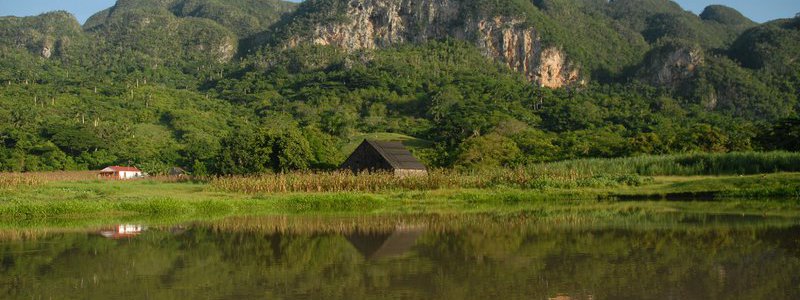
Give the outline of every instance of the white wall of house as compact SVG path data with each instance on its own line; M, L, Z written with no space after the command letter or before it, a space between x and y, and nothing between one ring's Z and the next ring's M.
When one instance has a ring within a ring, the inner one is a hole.
M119 173L119 178L122 179L129 179L138 178L142 177L142 173L140 172L122 171L120 172Z

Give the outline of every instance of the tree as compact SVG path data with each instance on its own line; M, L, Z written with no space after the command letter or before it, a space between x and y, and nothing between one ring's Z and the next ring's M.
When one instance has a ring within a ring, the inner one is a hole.
M217 171L222 174L233 175L258 174L272 172L282 172L307 169L314 157L308 142L296 127L274 129L263 127L256 127L248 125L238 127L230 136L223 139L221 151L217 161Z
M150 124L139 124L134 127L130 136L120 141L114 149L117 156L121 159L121 163L128 164L134 164L147 173L156 174L162 174L175 164L179 157L178 155L179 145L172 136L171 132L163 126Z
M689 128L684 136L688 140L684 143L686 146L685 150L690 151L719 152L727 152L729 148L727 148L729 140L728 136L718 128L708 124L700 123Z
M301 130L308 143L313 157L309 165L314 168L325 169L335 169L344 159L336 146L336 141L334 137L324 133L316 127L306 127Z
M98 138L89 130L85 128L75 127L55 127L49 129L52 134L51 141L64 151L74 156L77 156L84 152L90 151L94 151L105 148L105 143Z
M272 170L276 172L285 172L295 170L303 170L308 169L310 163L314 157L312 153L308 142L302 134L295 126L278 132L269 132L267 140L271 143L272 149L270 159Z
M520 156L521 152L519 148L513 140L496 133L491 133L484 136L478 136L467 139L460 147L455 165L468 168L481 168L492 167L509 166Z
M264 137L258 129L248 126L241 126L233 131L229 136L223 139L220 153L217 162L217 169L218 173L229 175L239 175L265 173L271 170L270 157L272 151Z
M763 148L773 150L800 151L800 117L795 117L782 120L773 125L766 127L758 139Z

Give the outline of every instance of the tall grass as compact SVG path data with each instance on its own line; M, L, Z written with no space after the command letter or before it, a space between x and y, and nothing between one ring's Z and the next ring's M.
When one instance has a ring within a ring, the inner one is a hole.
M93 180L98 178L98 173L94 171L60 171L56 172L44 172L22 173L0 173L0 189L14 189L39 186L48 182L56 182L79 181Z
M532 189L593 187L638 186L651 180L648 176L744 175L783 172L800 172L800 153L784 152L746 152L725 154L707 153L649 156L609 159L583 159L531 165L512 169L487 169L468 171L445 169L432 170L427 177L397 177L390 173L379 173L355 175L349 172L298 172L247 177L192 178L186 177L150 177L146 182L161 183L187 182L208 182L213 189L218 191L253 194L299 192L311 193L332 192L372 192L472 188L476 189L506 187ZM0 189L15 189L38 186L48 182L85 181L99 179L96 171L79 172L17 173L0 173Z
M42 172L20 173L4 173L0 172L0 189L14 189L26 187L35 187L50 182L75 182L100 180L111 181L116 181L116 179L101 177L98 171L57 171L55 172ZM152 176L142 180L134 180L155 183L173 183L196 182L202 182L207 179L200 178L167 176Z
M584 159L532 165L513 169L491 169L464 171L444 169L432 170L427 176L415 177L397 177L390 173L378 173L355 175L349 172L300 172L264 175L252 177L222 177L209 180L212 188L220 191L255 194L264 193L309 192L378 192L400 190L425 190L469 188L481 189L486 188L509 187L532 189L593 187L638 186L653 180L648 176L744 175L781 172L800 172L800 153L780 152L770 152L764 153L748 152L723 154L707 153L655 156L646 156L611 159Z
M781 172L800 172L800 153L790 152L740 152L736 153L705 153L634 157L610 159L585 159L551 163L532 166L533 170L542 170L546 172L577 172L583 175L602 174L636 174L646 176L686 176L709 175L746 175Z
M0 190L18 189L18 188L38 186L44 182L42 179L37 177L19 173L0 173Z
M548 188L605 187L623 185L641 185L646 179L636 175L620 175L616 176L598 175L587 176L574 172L535 173L523 168L517 169L493 169L469 172L439 169L430 171L427 176L407 177L399 177L389 173L375 173L355 175L348 171L326 172L300 172L264 175L252 177L223 177L212 179L209 184L218 191L256 194L298 192L310 193L351 192L378 192L402 190L431 190L453 188L473 188L477 189L502 187L533 188L539 189Z

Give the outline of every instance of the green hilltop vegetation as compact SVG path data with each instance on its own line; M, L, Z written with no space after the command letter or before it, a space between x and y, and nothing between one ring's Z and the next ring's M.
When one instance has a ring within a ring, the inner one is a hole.
M543 44L563 50L570 64L579 68L582 81L559 89L540 88L509 67L485 56L470 37L454 35L352 52L332 46L287 43L294 38L310 37L320 25L348 22L348 0L310 0L297 4L275 0L119 0L113 7L97 13L83 25L65 11L31 17L0 17L0 171L38 171L95 169L114 164L133 164L155 175L179 165L196 174L243 174L335 168L362 137L412 140L415 153L432 166L465 168L512 167L571 159L709 152L716 153L777 150L800 151L800 43L800 17L757 24L727 6L709 6L699 17L666 0L503 0L459 1L459 21L504 16L520 19L540 33ZM441 33L466 24L416 24L420 33L429 26L443 26ZM372 1L359 1L363 5L377 5Z

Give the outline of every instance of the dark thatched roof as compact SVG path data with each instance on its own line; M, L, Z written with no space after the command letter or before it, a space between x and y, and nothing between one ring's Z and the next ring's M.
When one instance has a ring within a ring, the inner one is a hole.
M373 171L388 171L395 172L396 175L403 176L403 172L411 175L415 175L423 174L427 172L425 165L415 158L407 148L400 142L376 141L364 140L353 152L341 166L342 169L348 169L354 172Z
M414 157L410 151L401 142L395 141L374 141L366 140L365 142L371 145L374 149L378 151L383 158L395 169L406 170L427 170L424 164Z

